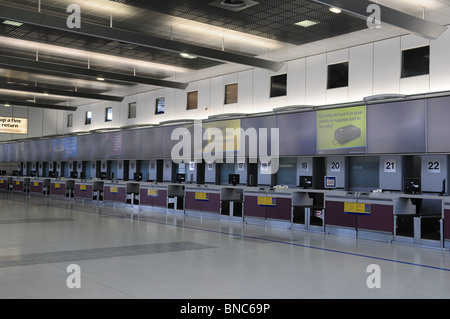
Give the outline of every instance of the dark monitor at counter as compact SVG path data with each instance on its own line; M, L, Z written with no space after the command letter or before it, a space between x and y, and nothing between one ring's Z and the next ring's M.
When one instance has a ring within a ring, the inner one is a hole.
M37 171L31 171L30 174L31 177L36 177L37 175Z
M0 172L0 176L6 176L7 174L6 170L1 170Z
M403 193L408 194L421 194L421 179L419 178L404 178L403 183Z
M20 172L16 170L12 171L12 176L16 176L16 177L20 175Z
M143 174L139 172L135 172L137 173L134 173L134 181L140 182L141 180L142 182L143 176Z
M228 183L231 185L235 186L239 184L240 184L240 175L238 174L229 174L229 178Z
M71 172L70 174L70 178L76 179L77 177L78 179L78 172Z
M176 182L179 183L185 183L186 179L186 175L184 174L176 174Z
M56 172L49 172L49 177L52 178L56 178Z
M312 184L313 180L312 176L300 176L299 179L299 187L306 189L311 188L312 188Z
M107 178L107 173L105 172L100 172L99 177L101 180L106 180Z

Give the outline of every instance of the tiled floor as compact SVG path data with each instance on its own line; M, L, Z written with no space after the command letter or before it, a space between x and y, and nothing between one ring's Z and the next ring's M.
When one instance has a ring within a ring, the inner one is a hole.
M450 298L450 252L398 244L376 242L328 235L195 218L185 218L179 215L152 213L131 218L131 210L39 198L0 193L0 298L120 298L183 299L265 299L334 298ZM367 267L372 264L380 265L381 272L381 288L369 289L367 285L368 274ZM66 282L72 273L67 271L70 264L79 265L81 273L81 289L69 289Z

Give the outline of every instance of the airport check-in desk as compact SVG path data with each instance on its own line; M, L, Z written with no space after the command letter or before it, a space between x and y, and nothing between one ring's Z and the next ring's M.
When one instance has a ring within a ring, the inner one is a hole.
M450 246L450 197L433 194L412 195L408 194L383 192L355 192L340 190L323 190L292 188L283 189L258 187L215 185L203 185L187 184L88 180L88 181L65 179L6 177L0 177L0 190L19 193L49 196L53 198L80 200L90 200L107 205L131 206L141 211L150 210L155 212L184 214L188 216L226 220L262 225L323 232L335 235L346 236L375 240L404 243L441 248ZM423 202L429 201L434 203L433 212L426 214L419 214L417 208ZM319 200L314 199L319 195Z

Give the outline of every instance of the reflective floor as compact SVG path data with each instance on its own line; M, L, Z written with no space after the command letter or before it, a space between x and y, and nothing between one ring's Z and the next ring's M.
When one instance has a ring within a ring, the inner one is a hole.
M227 299L378 298L450 298L450 251L363 240L313 233L197 218L191 218L178 215L156 213L86 204L13 194L0 193L0 298L109 298L192 299ZM374 272L367 272L370 265L379 266ZM81 288L68 288L79 283ZM71 264L79 267L74 271Z

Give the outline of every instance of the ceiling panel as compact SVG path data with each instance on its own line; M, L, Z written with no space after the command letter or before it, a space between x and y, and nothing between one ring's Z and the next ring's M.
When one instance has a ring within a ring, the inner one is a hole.
M367 28L366 21L344 14L333 14L326 7L303 0L258 0L258 4L238 12L227 10L211 5L214 0L198 0L194 1L176 0L167 1L163 0L112 0L115 2L164 14L236 31L287 43L299 45L326 38L361 30ZM300 27L294 24L307 19L321 22L314 26L307 28Z

